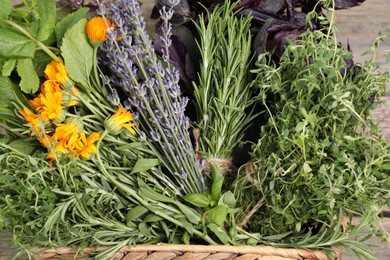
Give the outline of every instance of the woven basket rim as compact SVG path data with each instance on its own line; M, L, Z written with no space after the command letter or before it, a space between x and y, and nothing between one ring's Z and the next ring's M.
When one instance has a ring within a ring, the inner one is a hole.
M244 255L248 254L253 255L260 255L264 257L278 256L283 258L294 259L325 260L330 260L329 256L324 251L316 249L286 248L281 248L270 246L260 245L256 246L242 245L235 246L229 245L195 245L173 244L157 243L159 244L140 244L132 246L126 246L119 250L120 253L127 254L131 252L172 252L195 253L228 253L240 255ZM36 247L30 250L31 253L36 256L50 255L57 256L82 253L93 254L97 254L111 248L110 246L103 246L75 247L69 246L71 247L60 247L54 248ZM336 253L340 253L342 249L338 247L330 249ZM38 258L41 259L51 259L49 258Z

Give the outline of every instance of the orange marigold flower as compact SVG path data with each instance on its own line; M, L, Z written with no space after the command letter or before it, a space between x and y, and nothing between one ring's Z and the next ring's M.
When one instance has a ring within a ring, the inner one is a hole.
M73 150L76 142L80 133L82 132L83 128L82 123L78 120L73 118L69 118L66 122L65 124L56 124L57 126L53 135L53 139L57 142L61 143L63 147L69 150Z
M62 156L62 154L69 154L70 150L65 147L63 143L59 142L61 143L57 143L55 147L48 147L49 155L48 153L47 159L52 160L53 160Z
M36 132L39 136L41 134L40 123L40 117L37 115L32 111L26 107L23 107L23 109L18 111L23 117L26 122L30 125L31 125L32 129L31 136L34 136Z
M131 133L134 135L136 134L135 130L132 128L137 124L133 123L129 123L133 118L132 114L128 111L123 108L123 106L120 106L117 111L117 112L107 119L106 119L104 124L105 126L111 134L116 135L120 133L123 128L125 128Z
M62 101L62 93L60 92L46 92L44 96L42 93L38 95L38 97L34 99L29 101L30 103L36 111L40 114L41 118L45 121L54 120L58 122L64 121L65 117L65 111L63 110Z
M62 90L58 81L52 80L45 80L47 81L43 82L40 89L41 89L41 94L45 95L46 93L50 93L61 92Z
M104 18L99 16L93 18L87 23L86 28L86 32L90 41L91 44L95 47L99 46L102 43L108 39L106 33L109 30L115 29L115 25L110 21L106 18Z
M73 88L74 84L74 83L70 78L68 72L67 72L64 64L55 60L52 60L46 67L44 73L46 79L55 81L59 82L62 88L65 89L69 89Z
M93 142L95 142L100 139L101 134L98 132L93 133L87 138L84 131L82 131L79 138L75 144L75 148L77 155L77 156L81 156L84 158L88 159L92 153L96 153L97 149Z

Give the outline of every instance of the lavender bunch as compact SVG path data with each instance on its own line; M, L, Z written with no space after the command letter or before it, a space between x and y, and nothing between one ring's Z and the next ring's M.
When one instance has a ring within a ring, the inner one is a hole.
M165 24L164 36L161 40L165 46L165 51L162 57L158 57L155 53L152 42L145 28L145 22L142 16L139 2L132 0L119 0L107 7L102 4L97 12L101 15L105 16L115 23L115 30L111 30L108 34L109 39L101 47L101 51L104 57L100 61L103 66L109 68L112 74L104 77L106 83L124 93L126 98L121 101L126 108L133 111L139 123L139 134L141 138L145 138L150 147L157 155L169 172L165 177L173 179L174 183L186 194L202 192L205 188L202 172L202 164L197 160L193 149L188 130L190 125L189 120L184 113L188 101L187 97L182 97L179 85L179 73L167 62L169 58L168 48L170 44L170 27L168 21L173 15L172 8L160 10L161 16ZM173 6L180 1L172 1Z

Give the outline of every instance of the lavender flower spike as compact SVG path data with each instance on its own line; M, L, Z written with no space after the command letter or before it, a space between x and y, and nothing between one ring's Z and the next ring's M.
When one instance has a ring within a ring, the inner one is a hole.
M178 71L172 66L164 64L155 53L151 39L145 30L145 22L141 14L139 2L132 0L120 0L111 4L109 8L100 7L99 14L107 17L116 24L116 30L111 31L108 36L109 40L101 46L101 56L99 60L100 64L110 69L109 80L111 87L116 88L127 96L121 99L127 99L126 105L140 117L136 120L140 123L140 130L145 133L149 146L163 162L168 171L167 176L175 182L179 190L185 193L198 193L204 190L204 179L191 142L188 129L190 125L189 120L184 113L188 99L181 96ZM163 55L164 60L169 60L168 51L170 40L171 27L168 21L172 15L172 9L178 1L171 1L172 5L168 10L163 9L161 14L165 22L163 41L166 50ZM117 40L119 36L121 40Z

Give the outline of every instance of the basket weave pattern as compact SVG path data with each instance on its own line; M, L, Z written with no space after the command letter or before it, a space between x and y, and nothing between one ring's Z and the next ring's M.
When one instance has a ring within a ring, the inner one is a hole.
M233 246L219 245L215 246L205 245L184 245L159 244L155 245L138 245L131 247L124 247L109 259L122 260L212 260L253 260L257 259L278 260L331 260L323 251L286 248L276 248L268 246ZM36 260L43 260L92 258L100 252L109 249L109 247L100 246L98 247L88 247L83 249L72 247L62 247L50 249L37 247L31 251ZM335 260L340 258L336 256Z

